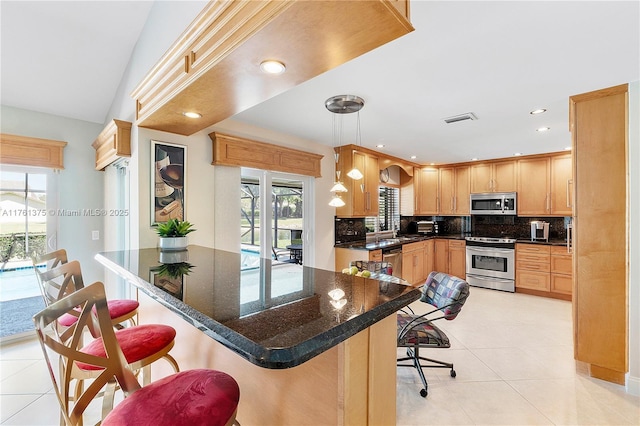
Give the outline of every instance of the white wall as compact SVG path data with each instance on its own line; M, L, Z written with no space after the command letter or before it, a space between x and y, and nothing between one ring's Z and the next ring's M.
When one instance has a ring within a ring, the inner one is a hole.
M64 141L68 143L64 150L64 159L65 169L60 171L58 177L58 193L57 208L70 210L99 209L104 208L103 197L103 172L95 171L95 151L91 145L102 129L102 125L48 114L40 113L1 105L0 129L2 133ZM95 216L62 216L58 218L57 247L66 249L70 258L80 261L85 282L89 283L103 279L103 268L98 266L92 257L102 249L103 237L103 217ZM92 233L95 229L100 232L100 239L96 241L92 240Z
M635 395L640 395L640 264L638 260L640 256L640 81L630 83L629 89L629 145L628 149L629 161L629 248L629 370L627 377L627 391Z

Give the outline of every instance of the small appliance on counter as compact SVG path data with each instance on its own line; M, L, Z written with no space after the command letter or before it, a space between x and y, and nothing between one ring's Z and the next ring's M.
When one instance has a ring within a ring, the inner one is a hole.
M531 221L531 241L543 241L548 242L549 238L549 223L544 221Z
M437 233L438 226L436 222L432 221L418 221L417 224L417 233L426 235L429 234L433 234Z

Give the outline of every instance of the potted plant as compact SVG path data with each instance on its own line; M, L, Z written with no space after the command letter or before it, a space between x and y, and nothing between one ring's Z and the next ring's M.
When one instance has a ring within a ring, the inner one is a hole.
M171 219L164 223L160 223L157 228L157 232L160 237L159 246L161 250L184 250L187 246L187 234L194 231L193 224L187 221L181 221L177 219Z

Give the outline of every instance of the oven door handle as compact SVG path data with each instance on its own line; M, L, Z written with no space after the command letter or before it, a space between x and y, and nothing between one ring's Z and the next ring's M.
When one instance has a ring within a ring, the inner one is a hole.
M499 253L503 253L508 254L513 253L514 250L512 249L489 248L487 248L475 246L469 247L468 245L467 250L472 251L488 252Z
M502 282L513 282L513 280L511 279L500 278L492 277L486 277L478 275L471 274L467 274L474 279L482 280L483 281Z

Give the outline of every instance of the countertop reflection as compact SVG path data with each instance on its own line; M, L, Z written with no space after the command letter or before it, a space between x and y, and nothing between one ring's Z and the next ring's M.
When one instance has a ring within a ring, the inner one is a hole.
M260 259L248 267L242 260L242 254L189 245L187 252L176 258L176 264L160 264L160 249L147 249L98 253L96 260L126 279L152 298L178 314L211 337L255 364L267 368L289 368L300 364L334 346L386 317L419 298L419 290L398 279L382 275L381 280L364 278L288 263L273 262L269 259Z

